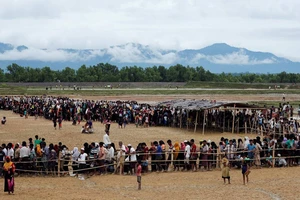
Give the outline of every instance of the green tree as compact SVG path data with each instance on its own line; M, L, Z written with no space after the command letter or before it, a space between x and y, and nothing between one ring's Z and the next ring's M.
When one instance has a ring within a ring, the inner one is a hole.
M4 70L0 68L0 82L5 82L6 80Z
M65 82L72 82L76 81L76 71L73 69L69 67L67 67L61 71L60 74L62 76L59 76L59 80Z

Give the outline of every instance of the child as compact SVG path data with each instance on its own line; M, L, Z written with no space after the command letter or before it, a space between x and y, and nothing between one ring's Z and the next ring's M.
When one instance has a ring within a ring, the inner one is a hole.
M243 184L246 185L245 182L245 177L247 180L247 184L249 181L249 177L248 177L250 173L250 167L249 162L250 164L250 159L246 157L246 155L245 153L241 159L242 159L242 168L243 180Z
M6 118L5 115L1 121L1 124L4 125L5 125L6 121Z
M87 133L85 126L82 126L81 131L81 133Z
M229 167L229 163L228 159L224 156L224 158L222 160L222 167L223 165L222 170L222 177L224 181L224 184L226 184L226 177L228 180L228 184L230 184L230 178L229 169L230 171Z
M59 117L58 120L59 125L59 129L63 128L62 127L62 117Z
M24 109L24 114L26 120L28 118L27 111L28 110Z
M138 190L141 190L141 175L142 171L141 160L138 160L138 162L136 171L138 186Z
M273 166L272 157L269 151L267 154L267 156L266 161L269 167L271 168Z

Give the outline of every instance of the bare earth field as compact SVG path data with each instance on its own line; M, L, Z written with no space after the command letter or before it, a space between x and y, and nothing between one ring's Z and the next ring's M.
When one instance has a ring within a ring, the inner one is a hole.
M299 167L293 167L281 169L253 169L250 175L250 183L246 186L242 186L242 175L240 170L232 169L231 174L232 185L223 185L223 181L219 170L207 172L183 172L151 173L147 174L142 177L142 191L137 191L136 176L124 176L116 175L94 176L85 180L72 177L16 177L15 181L16 183L15 194L10 196L6 193L0 192L0 199L94 199L167 199L238 199L272 199L276 200L285 199L300 199L300 195L296 189L300 183L300 172ZM95 133L89 135L80 133L80 126L72 126L70 122L63 122L63 130L55 130L52 126L52 122L42 118L35 120L31 117L24 119L9 111L4 111L0 110L0 117L7 116L7 124L4 126L0 126L0 143L17 142L28 141L29 136L33 138L36 134L46 139L47 144L52 143L56 144L60 141L71 149L76 146L80 148L84 142L101 142L104 132L104 126L99 122L94 122ZM219 141L221 136L229 138L242 138L245 134L217 133L207 133L202 136L202 129L195 133L191 130L160 127L142 128L137 128L133 125L129 125L124 129L118 129L116 124L112 124L110 139L114 142L122 141L126 144L130 143L134 146L143 141L148 144L152 141L161 139L165 141L170 138L173 142L192 138L197 141L205 139L215 141ZM216 99L219 101L232 100L238 101L263 100L280 100L281 96L267 97L261 95L239 96L222 96L214 96L210 99ZM128 96L117 97L118 99L125 100L129 99L138 101L153 102L168 100L179 98L185 98L182 96ZM116 97L89 97L76 96L76 98L85 99L116 99ZM207 96L201 95L185 97L190 99L209 99L213 95ZM0 189L4 188L2 178L0 181ZM247 134L253 139L256 135Z

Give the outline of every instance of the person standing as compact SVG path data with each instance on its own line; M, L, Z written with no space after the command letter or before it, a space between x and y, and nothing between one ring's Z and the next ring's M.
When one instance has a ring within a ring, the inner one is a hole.
M225 146L227 147L224 148L225 155L226 153L227 159L228 159L230 164L233 162L234 158L234 154L236 150L234 144L233 146L233 141L231 140L229 140L229 144Z
M245 180L246 178L248 184L249 180L250 168L249 162L250 164L250 159L246 157L247 154L245 153L241 159L242 159L242 170L243 180L243 184L246 185Z
M20 149L20 161L24 162L25 163L21 163L21 165L23 169L23 170L27 170L29 165L28 161L30 161L29 157L30 153L30 149L27 146L26 142L24 140L22 143L22 147Z
M190 151L190 143L186 140L184 141L185 145L184 156L184 160L185 168L183 169L188 170L189 170L189 166L190 164L189 159L190 161L190 156L191 152Z
M262 147L260 145L257 141L258 140L254 139L254 146L255 144L254 153L254 158L255 164L257 168L261 168L261 164L260 153L262 151Z
M229 166L229 161L224 155L224 157L221 162L222 162L222 177L224 181L224 184L226 184L226 179L228 179L228 184L230 184L230 178L229 169L230 171Z
M106 172L105 168L105 164L106 152L104 147L104 143L102 142L99 143L100 149L98 154L99 166L100 167L99 170L100 174L104 174Z
M111 144L110 138L109 137L110 131L106 129L105 132L105 134L103 136L103 143L106 145Z
M128 149L128 153L130 164L129 162L130 166L130 174L134 174L136 163L137 159L136 156L136 152L134 148L133 148L131 144L129 144L127 145Z
M8 192L8 194L14 193L14 180L15 164L11 161L10 157L7 156L5 160L4 167L3 165L4 181L4 192Z
M137 180L138 186L138 190L141 190L141 177L142 171L141 160L138 160L138 162L136 170Z
M251 161L250 162L251 164L249 165L252 165L254 157L255 144L254 146L253 141L252 139L248 140L251 142L248 144L246 149L244 150L248 152L248 157Z
M116 171L117 172L118 167L119 169L120 174L121 176L124 172L124 163L126 152L126 148L122 141L120 141L119 144L118 160L118 163Z

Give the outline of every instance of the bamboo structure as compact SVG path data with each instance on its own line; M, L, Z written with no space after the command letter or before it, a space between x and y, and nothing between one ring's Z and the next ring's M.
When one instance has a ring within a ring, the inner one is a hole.
M196 111L196 118L195 122L194 133L196 132L198 123L197 120L198 122L198 112L200 111Z

